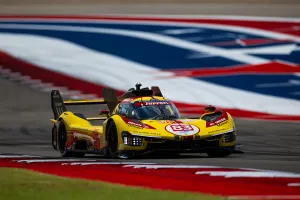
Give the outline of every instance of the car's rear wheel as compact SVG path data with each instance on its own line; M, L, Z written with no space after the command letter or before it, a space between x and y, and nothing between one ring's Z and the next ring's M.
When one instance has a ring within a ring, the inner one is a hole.
M218 157L225 157L229 156L232 152L230 150L224 149L212 149L214 150L209 150L207 153L208 156L211 157L217 158Z
M114 121L110 121L108 125L107 132L107 136L106 134L108 146L105 150L105 157L113 158L117 158L118 156L118 138L117 129L116 125Z
M59 126L58 131L57 139L58 149L63 157L82 157L86 154L85 153L79 152L73 152L68 150L66 145L67 143L67 131L65 126L63 122L60 122Z

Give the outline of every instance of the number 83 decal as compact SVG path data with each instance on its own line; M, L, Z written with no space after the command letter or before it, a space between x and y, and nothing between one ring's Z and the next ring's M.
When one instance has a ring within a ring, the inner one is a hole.
M198 127L193 125L187 124L170 124L165 127L166 130L171 133L177 135L186 136L193 135L199 132L200 131Z

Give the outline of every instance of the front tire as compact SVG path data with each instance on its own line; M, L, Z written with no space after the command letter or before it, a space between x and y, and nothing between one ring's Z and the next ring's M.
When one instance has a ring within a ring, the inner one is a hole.
M118 136L117 129L116 125L114 121L111 121L108 125L107 132L107 136L106 134L108 146L104 151L105 151L104 153L105 157L110 158L118 158Z

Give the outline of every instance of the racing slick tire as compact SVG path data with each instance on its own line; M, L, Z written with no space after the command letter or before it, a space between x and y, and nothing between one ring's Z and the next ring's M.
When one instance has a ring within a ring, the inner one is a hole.
M220 157L225 157L229 156L232 152L230 150L224 149L215 149L211 150L208 150L210 151L206 152L209 157L217 158Z
M108 145L107 148L104 149L104 156L107 158L118 158L118 153L119 155L118 148L118 139L117 128L115 123L113 120L109 122L106 135Z
M79 152L73 152L68 150L66 146L67 140L67 133L66 128L63 122L62 121L59 123L57 139L58 149L63 157L84 157L85 153Z

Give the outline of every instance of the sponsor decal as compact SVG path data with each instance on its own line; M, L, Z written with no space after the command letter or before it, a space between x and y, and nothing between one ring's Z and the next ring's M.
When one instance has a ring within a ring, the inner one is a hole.
M160 136L161 134L157 132L150 132L136 131L131 132L134 134L142 134L153 135Z
M179 121L183 122L192 122L194 120L188 119L184 119Z
M72 149L73 144L75 144L77 140L77 137L75 137L74 132L70 132L72 133L67 135L66 148L68 149Z
M228 122L229 121L225 121L223 122L222 122L218 124L217 125L217 126L221 126L227 124Z
M155 129L155 128L147 124L145 124L136 120L130 120L123 116L121 116L121 117L128 126L141 129L145 128L146 129Z
M169 105L170 103L171 102L163 101L154 101L152 102L148 101L150 102L138 102L134 103L135 108L136 107L147 106L164 105Z
M182 121L176 120L159 120L158 123L163 124L175 124L182 123Z
M189 119L184 119L182 120L158 120L157 122L161 124L178 124L182 123L193 122L193 120Z
M99 149L100 147L100 136L97 130L94 130L93 134L94 146L95 148Z
M173 134L181 136L190 136L198 133L201 130L198 127L190 124L170 124L165 127L166 131L167 131Z
M138 128L143 128L143 124L137 123L133 121L128 121L127 125L128 124L130 126L132 126Z
M215 133L220 132L226 130L225 128L216 130L214 130L207 133Z
M172 122L169 120L159 120L158 123L161 124L170 124Z
M223 118L221 119L216 121L215 124L218 124L226 120L227 119Z
M228 121L228 117L226 113L224 111L223 114L221 117L223 118L219 119L215 120L217 121L211 122L206 122L206 127L209 127L217 125L217 126L221 126L227 123Z
M55 106L58 107L64 105L61 103L55 103Z

